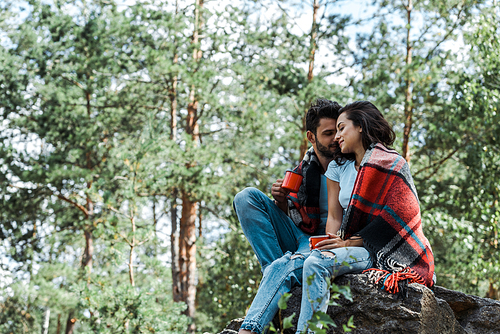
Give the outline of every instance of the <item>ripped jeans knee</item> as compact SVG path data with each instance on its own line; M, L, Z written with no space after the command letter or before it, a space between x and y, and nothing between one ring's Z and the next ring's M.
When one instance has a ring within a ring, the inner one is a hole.
M299 258L303 259L306 257L302 254L300 253L296 253L294 254L290 257L291 261L292 259L296 259Z
M321 253L323 256L330 257L336 257L336 254L332 251L328 250L324 250L326 251L321 251Z

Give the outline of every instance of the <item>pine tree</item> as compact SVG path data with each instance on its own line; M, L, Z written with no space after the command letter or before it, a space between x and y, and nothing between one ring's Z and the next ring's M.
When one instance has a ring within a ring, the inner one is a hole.
M9 307L9 303L3 304L8 310L25 309L33 324L19 323L23 331L31 331L39 327L42 314L50 305L52 322L57 321L57 331L71 333L78 328L101 326L149 326L150 320L159 319L154 309L173 310L170 316L162 316L162 328L171 326L175 314L180 328L187 323L179 315L181 308L172 304L170 299L150 297L133 289L138 275L143 279L147 274L134 271L140 246L147 240L151 224L137 217L149 202L144 202L135 190L137 158L132 163L118 154L121 149L141 137L151 117L149 106L140 104L142 92L130 83L132 77L141 77L142 64L135 62L128 29L134 25L134 18L120 12L114 3L101 1L78 3L59 1L53 4L32 1L27 19L18 24L7 20L4 26L12 45L2 49L2 56L11 67L2 74L2 119L6 128L2 130L2 199L1 234L8 241L4 244L12 260L19 264L18 273L28 273L28 288L36 285L45 288L39 293L32 294L36 303L16 297L4 297L18 306ZM135 306L139 311L132 316L114 314L106 303L116 292L118 309ZM12 286L18 292L27 283L15 281ZM123 262L127 267L126 275L117 274ZM82 313L87 308L91 315L86 324ZM15 16L8 5L1 14ZM30 307L38 308L38 313L29 313ZM159 265L150 261L151 269ZM165 290L156 286L159 294ZM7 329L15 323L7 322ZM128 259L121 255L128 252Z
M499 162L498 141L500 137L500 130L498 126L499 90L497 79L490 74L498 70L499 58L497 57L498 43L495 38L498 27L498 7L493 6L482 10L471 26L464 34L464 40L470 47L470 52L463 59L464 71L457 65L456 73L449 82L451 87L452 96L447 110L435 116L435 120L429 125L426 137L427 146L421 149L428 158L429 164L422 169L422 174L426 174L421 181L427 191L423 192L424 198L429 201L427 215L435 227L432 235L440 260L441 284L467 292L498 299L498 274L500 266L496 256L498 245L499 188L496 181L499 175L498 162ZM444 157L438 159L433 156Z

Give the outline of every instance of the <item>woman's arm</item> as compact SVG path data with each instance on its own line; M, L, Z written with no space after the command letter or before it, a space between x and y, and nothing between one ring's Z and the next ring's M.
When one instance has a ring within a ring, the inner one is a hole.
M340 228L342 220L343 210L339 201L339 195L340 189L339 182L334 181L327 178L328 200L328 217L326 227L326 233L329 235L329 239L319 242L316 248L320 250L332 249L342 247L359 247L363 246L363 241L361 237L355 236L346 240L342 240L336 233Z
M326 226L326 233L336 234L339 229L340 229L342 220L343 210L340 204L339 199L339 195L340 189L339 182L334 181L327 178L328 202L328 216Z
M363 245L363 240L361 237L357 236L354 236L346 240L345 241L345 246L343 247L362 247Z
M324 240L317 243L315 249L321 250L325 250L338 248L343 247L363 247L363 239L358 236L354 236L346 240L341 239L337 234L328 233L329 239Z

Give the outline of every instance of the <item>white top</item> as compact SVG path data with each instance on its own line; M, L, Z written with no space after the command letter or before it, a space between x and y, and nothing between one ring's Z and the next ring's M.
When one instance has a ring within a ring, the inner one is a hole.
M329 179L339 183L340 188L339 195L339 202L343 209L346 210L349 204L354 186L357 175L357 171L355 168L355 161L347 161L342 165L339 166L335 161L331 161L328 166L325 176Z

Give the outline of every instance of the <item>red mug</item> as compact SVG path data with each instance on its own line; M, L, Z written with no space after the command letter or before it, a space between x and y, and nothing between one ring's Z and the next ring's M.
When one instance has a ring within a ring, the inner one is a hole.
M329 236L327 235L322 235L318 236L311 236L310 238L310 242L312 249L314 249L316 248L316 244L321 241L329 239Z
M281 187L291 192L296 193L298 192L303 179L303 176L297 173L287 170Z

